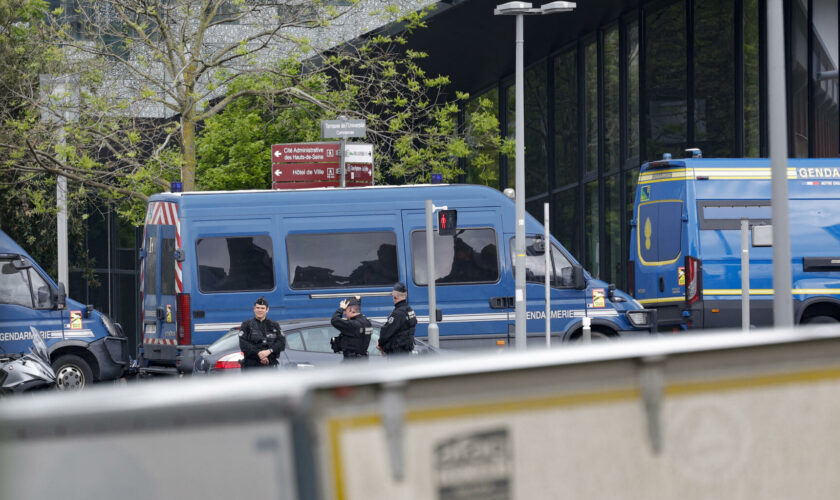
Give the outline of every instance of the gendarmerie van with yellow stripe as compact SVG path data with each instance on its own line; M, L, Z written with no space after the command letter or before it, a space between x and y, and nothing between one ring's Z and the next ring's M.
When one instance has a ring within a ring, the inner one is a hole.
M455 235L434 234L437 308L443 313L439 326L441 347L508 345L513 338L515 284L511 256L515 231L515 202L495 189L470 185L425 185L256 191L163 193L151 196L146 217L141 285L143 294L143 358L148 365L192 369L195 354L249 316L254 299L264 295L272 305L269 315L274 320L329 317L340 299L357 295L363 297L365 315L384 323L393 306L390 293L395 282L404 282L418 321L415 334L425 338L429 321L425 240L425 200L458 211ZM643 309L631 296L591 277L556 239L545 245L542 224L527 214L526 298L529 336L544 344L545 320L544 249L551 251L551 328L558 341L578 336L584 316L592 317L593 335L613 336L650 330L652 313Z
M695 150L695 157L675 160L668 158L642 165L637 186L630 246L631 292L645 307L658 309L659 324L664 329L741 327L741 218L748 218L750 231L750 324L758 327L772 324L773 295L771 229L771 175L769 159L705 159ZM790 159L787 167L794 318L797 323L840 322L840 159Z

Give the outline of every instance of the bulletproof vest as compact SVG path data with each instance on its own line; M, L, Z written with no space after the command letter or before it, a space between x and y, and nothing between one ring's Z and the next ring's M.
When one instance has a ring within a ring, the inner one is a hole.
M414 310L406 303L404 302L397 305L397 308L405 318L401 325L401 329L395 332L385 348L386 352L407 351L413 350L414 346L414 335L417 322L416 316Z
M351 354L366 354L369 346L373 329L371 323L365 316L361 314L347 321L357 330L351 334L347 331L342 337L342 351Z

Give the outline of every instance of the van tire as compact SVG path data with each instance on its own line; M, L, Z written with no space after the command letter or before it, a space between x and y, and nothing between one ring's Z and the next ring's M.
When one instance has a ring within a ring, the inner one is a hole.
M814 316L809 318L801 324L834 324L840 322L837 318L831 316L823 315Z
M82 358L76 355L70 354L66 354L59 357L52 363L56 376L56 389L62 391L80 391L93 382L93 375L92 370L86 361Z
M611 340L615 336L608 333L600 330L592 329L591 332L591 341L598 341ZM583 339L583 332L581 328L574 334L572 336L569 340L572 343L582 343Z

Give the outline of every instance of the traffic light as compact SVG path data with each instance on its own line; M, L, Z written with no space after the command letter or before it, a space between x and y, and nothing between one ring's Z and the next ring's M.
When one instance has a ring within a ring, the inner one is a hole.
M438 235L454 235L457 228L457 210L440 210L438 213Z

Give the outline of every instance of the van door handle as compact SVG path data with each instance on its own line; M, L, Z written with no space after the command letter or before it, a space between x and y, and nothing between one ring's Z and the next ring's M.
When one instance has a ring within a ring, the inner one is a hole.
M664 292L665 285L664 284L664 279L661 275L659 278L659 290L660 292Z
M506 309L515 307L514 297L511 296L507 297L491 297L489 300L490 308L495 309Z

